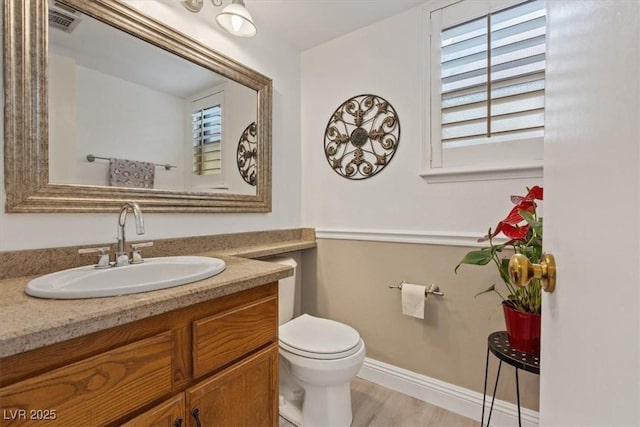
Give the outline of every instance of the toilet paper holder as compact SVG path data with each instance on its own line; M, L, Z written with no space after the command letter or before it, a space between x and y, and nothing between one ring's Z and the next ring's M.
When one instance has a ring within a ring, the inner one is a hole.
M430 286L425 289L425 298L426 298L430 295L434 295L442 297L444 296L444 293L440 291L440 289L437 285L433 284L430 285ZM389 288L402 289L403 284L408 283L404 280L398 285L389 285Z

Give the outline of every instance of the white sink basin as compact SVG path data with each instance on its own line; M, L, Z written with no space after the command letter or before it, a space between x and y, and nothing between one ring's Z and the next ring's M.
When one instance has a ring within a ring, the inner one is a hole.
M201 280L221 273L226 267L225 261L216 258L193 256L177 256L172 257L146 258L144 263L104 269L96 269L92 265L60 271L39 277L29 282L25 290L27 294L36 297L58 299L75 299L105 297L130 294L169 288Z

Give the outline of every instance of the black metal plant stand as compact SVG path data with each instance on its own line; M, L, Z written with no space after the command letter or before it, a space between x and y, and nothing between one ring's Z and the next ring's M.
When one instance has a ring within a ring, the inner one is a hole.
M521 369L539 375L540 371L540 360L539 356L530 355L519 351L512 348L509 344L506 331L492 332L488 337L488 345L486 358L483 403L482 411L481 426L484 426L484 419L487 385L489 358L490 351L499 359L499 364L494 387L492 399L487 422L487 427L489 426L499 379L501 366L503 361L515 368L516 387L516 391L518 414L518 425L521 427L521 416L519 386L518 370Z

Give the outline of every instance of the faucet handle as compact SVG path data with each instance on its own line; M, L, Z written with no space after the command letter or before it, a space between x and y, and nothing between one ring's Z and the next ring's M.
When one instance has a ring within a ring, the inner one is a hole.
M130 263L132 264L136 264L144 262L143 258L142 257L140 249L144 247L149 247L153 246L153 242L146 242L142 243L136 243L131 245L132 251L131 259Z
M97 264L93 267L98 268L107 268L111 267L109 257L110 247L96 247L92 248L83 248L78 250L78 254L87 254L98 253L98 257Z

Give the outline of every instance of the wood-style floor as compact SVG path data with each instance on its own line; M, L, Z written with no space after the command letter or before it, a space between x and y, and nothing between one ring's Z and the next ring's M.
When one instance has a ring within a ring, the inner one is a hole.
M353 419L352 427L475 427L479 426L479 422L467 418L406 395L383 387L365 380L357 378L351 382ZM280 417L279 427L293 427L293 425Z

